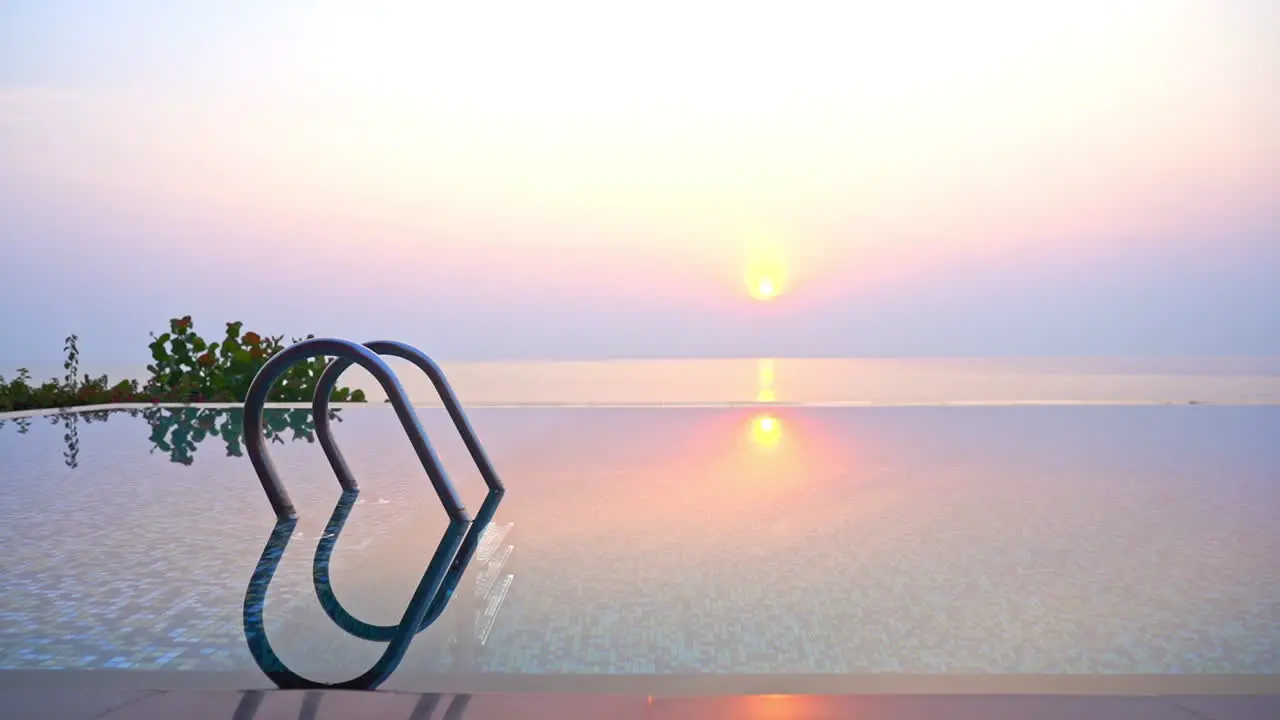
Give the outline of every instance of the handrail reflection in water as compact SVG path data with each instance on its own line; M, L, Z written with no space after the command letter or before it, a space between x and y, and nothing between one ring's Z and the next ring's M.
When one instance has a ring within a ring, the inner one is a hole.
M353 616L338 599L332 587L329 572L332 553L353 506L353 502L340 502L334 511L318 545L313 562L313 584L322 608L328 617L347 633L364 640L388 643L399 630L399 625L377 625L366 623ZM416 631L422 632L441 616L452 598L504 496L503 491L491 491L481 505L457 552L431 605ZM354 498L354 493L345 493L344 497L350 495Z
M442 589L468 531L473 524L465 520L451 519L445 532L405 610L400 623L392 629L385 651L369 670L350 680L334 683L325 683L305 678L288 668L274 651L266 636L263 613L268 588L296 527L296 516L277 520L247 587L243 605L243 621L246 640L252 657L269 679L281 689L373 689L385 681L401 662L412 640L424 625L425 620ZM339 531L359 492L354 491L343 493L335 507L329 524Z
M232 720L254 720L266 696L263 690L244 691L232 716ZM406 720L432 720L435 712L443 696L434 692L421 695ZM472 696L468 694L453 695L440 720L463 720ZM298 720L316 720L323 696L320 692L310 691L304 693L302 705L299 711Z

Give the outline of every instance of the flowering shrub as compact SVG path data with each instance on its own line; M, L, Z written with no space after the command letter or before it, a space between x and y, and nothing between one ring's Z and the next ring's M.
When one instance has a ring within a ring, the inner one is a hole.
M143 396L136 381L122 381L112 385L104 375L94 379L87 375L80 379L74 379L70 382L60 381L55 378L38 385L30 384L30 372L25 368L20 368L15 379L6 382L4 376L0 374L0 412L122 402L140 402L150 399Z
M77 336L69 336L64 347L66 377L32 386L30 372L24 368L18 370L16 379L7 382L0 375L0 412L6 411L129 402L241 402L253 378L266 361L285 347L282 336L268 337L255 332L242 332L243 322L227 323L225 336L219 341L211 343L195 333L191 316L169 320L169 331L158 336L153 333L150 347L153 363L146 366L151 376L143 386L133 379L110 384L106 376L79 378ZM299 402L311 400L327 360L317 357L295 364L274 385L268 399L272 401ZM364 391L339 386L330 394L333 402L365 402Z

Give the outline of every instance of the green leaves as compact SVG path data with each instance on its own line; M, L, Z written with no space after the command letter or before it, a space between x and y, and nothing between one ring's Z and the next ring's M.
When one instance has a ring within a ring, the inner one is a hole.
M66 358L63 365L66 372L64 379L65 384L74 389L77 384L79 353L77 345L78 341L78 335L72 334L66 338L64 345L64 351Z
M255 375L272 356L284 349L283 336L267 336L251 331L242 333L243 322L226 323L226 336L222 341L210 343L196 333L191 315L169 320L169 331L157 336L153 332L148 346L153 362L146 366L150 377L142 388L136 381L124 381L111 385L106 377L79 379L78 335L70 335L64 344L66 377L36 386L30 384L30 374L25 368L19 369L15 379L6 383L0 375L0 411L5 411L126 402L242 402ZM325 358L314 358L294 365L276 383L267 400L275 402L304 402L312 399L320 376L327 364ZM330 399L336 402L366 402L364 392L348 388L335 388Z
M153 374L149 386L170 394L195 394L199 399L221 401L239 401L244 398L254 377L265 363L284 348L283 336L268 336L252 331L244 331L244 324L239 321L226 323L226 334L221 342L208 343L196 333L190 315L170 321L170 333L157 338L151 347L156 364L147 368ZM273 388L268 400L290 402L308 401L312 398L320 376L326 365L324 358L315 358L292 366ZM364 393L338 387L331 396L334 401L360 402L364 400Z

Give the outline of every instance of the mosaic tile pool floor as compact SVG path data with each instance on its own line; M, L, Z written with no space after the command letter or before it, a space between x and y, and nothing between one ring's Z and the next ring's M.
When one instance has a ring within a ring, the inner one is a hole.
M1280 675L1280 432L1280 407L789 408L759 409L478 409L471 418L509 490L446 614L415 641L397 674L406 677L813 675ZM157 409L10 420L0 427L0 548L0 671L115 669L164 673L166 685L224 673L254 673L241 622L241 601L275 518L239 445L236 412ZM334 590L354 615L370 623L396 623L445 526L445 517L389 408L343 408L336 431L362 490L331 561ZM266 627L281 658L301 674L336 681L365 670L383 648L344 634L323 614L312 587L311 554L340 493L318 445L308 443L309 412L273 411L273 456L300 512L299 523L266 599ZM424 424L473 512L485 491L442 410L423 410Z

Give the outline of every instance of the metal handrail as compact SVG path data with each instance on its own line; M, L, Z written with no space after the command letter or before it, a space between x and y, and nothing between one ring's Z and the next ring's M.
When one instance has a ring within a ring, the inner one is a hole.
M366 689L376 687L397 668L414 636L434 622L445 610L503 496L504 487L439 366L421 351L406 344L389 341L374 341L364 345L333 338L317 338L300 341L269 358L251 382L244 404L244 432L246 450L278 519L248 586L243 603L243 623L251 654L270 679L281 689L343 688ZM381 385L451 521L397 626L370 625L354 617L338 601L329 582L328 563L358 492L358 485L334 439L329 416L329 399L341 374L354 363L363 366ZM318 380L312 405L317 436L343 491L317 549L313 565L313 581L323 609L344 631L362 638L388 642L386 649L370 669L356 678L338 683L323 683L305 678L286 667L275 653L266 636L262 615L267 589L296 526L296 511L269 455L263 431L265 404L276 381L293 365L313 357L334 356ZM378 356L384 354L405 358L425 372L436 389L490 491L472 523L393 370Z
M326 374L338 362L346 361L343 369L355 362L371 373L383 388L451 521L468 523L469 518L463 503L447 477L405 392L391 368L373 350L354 342L333 338L313 338L296 343L269 358L253 379L245 399L244 433L247 452L278 519L285 520L296 517L295 509L270 458L262 430L265 402L275 382L294 364L313 357L333 356L339 359L326 368ZM324 392L326 412L315 416L318 430L323 419L327 429L327 400L329 392ZM339 480L347 490L347 482L355 483L347 470L345 476L339 473ZM328 437L333 450L337 452L336 445L332 445L331 429L320 436ZM473 442L475 433L469 433ZM330 380L336 381L337 373Z
M425 373L435 388L489 490L500 492L504 490L504 485L490 462L459 401L440 368L432 359L420 350L404 343L383 340L364 343L365 347L377 354L398 357L409 361ZM334 439L328 412L331 395L342 373L353 364L353 359L339 357L329 363L319 379L313 401L313 412L316 434L334 472L345 490L356 489L357 483Z

